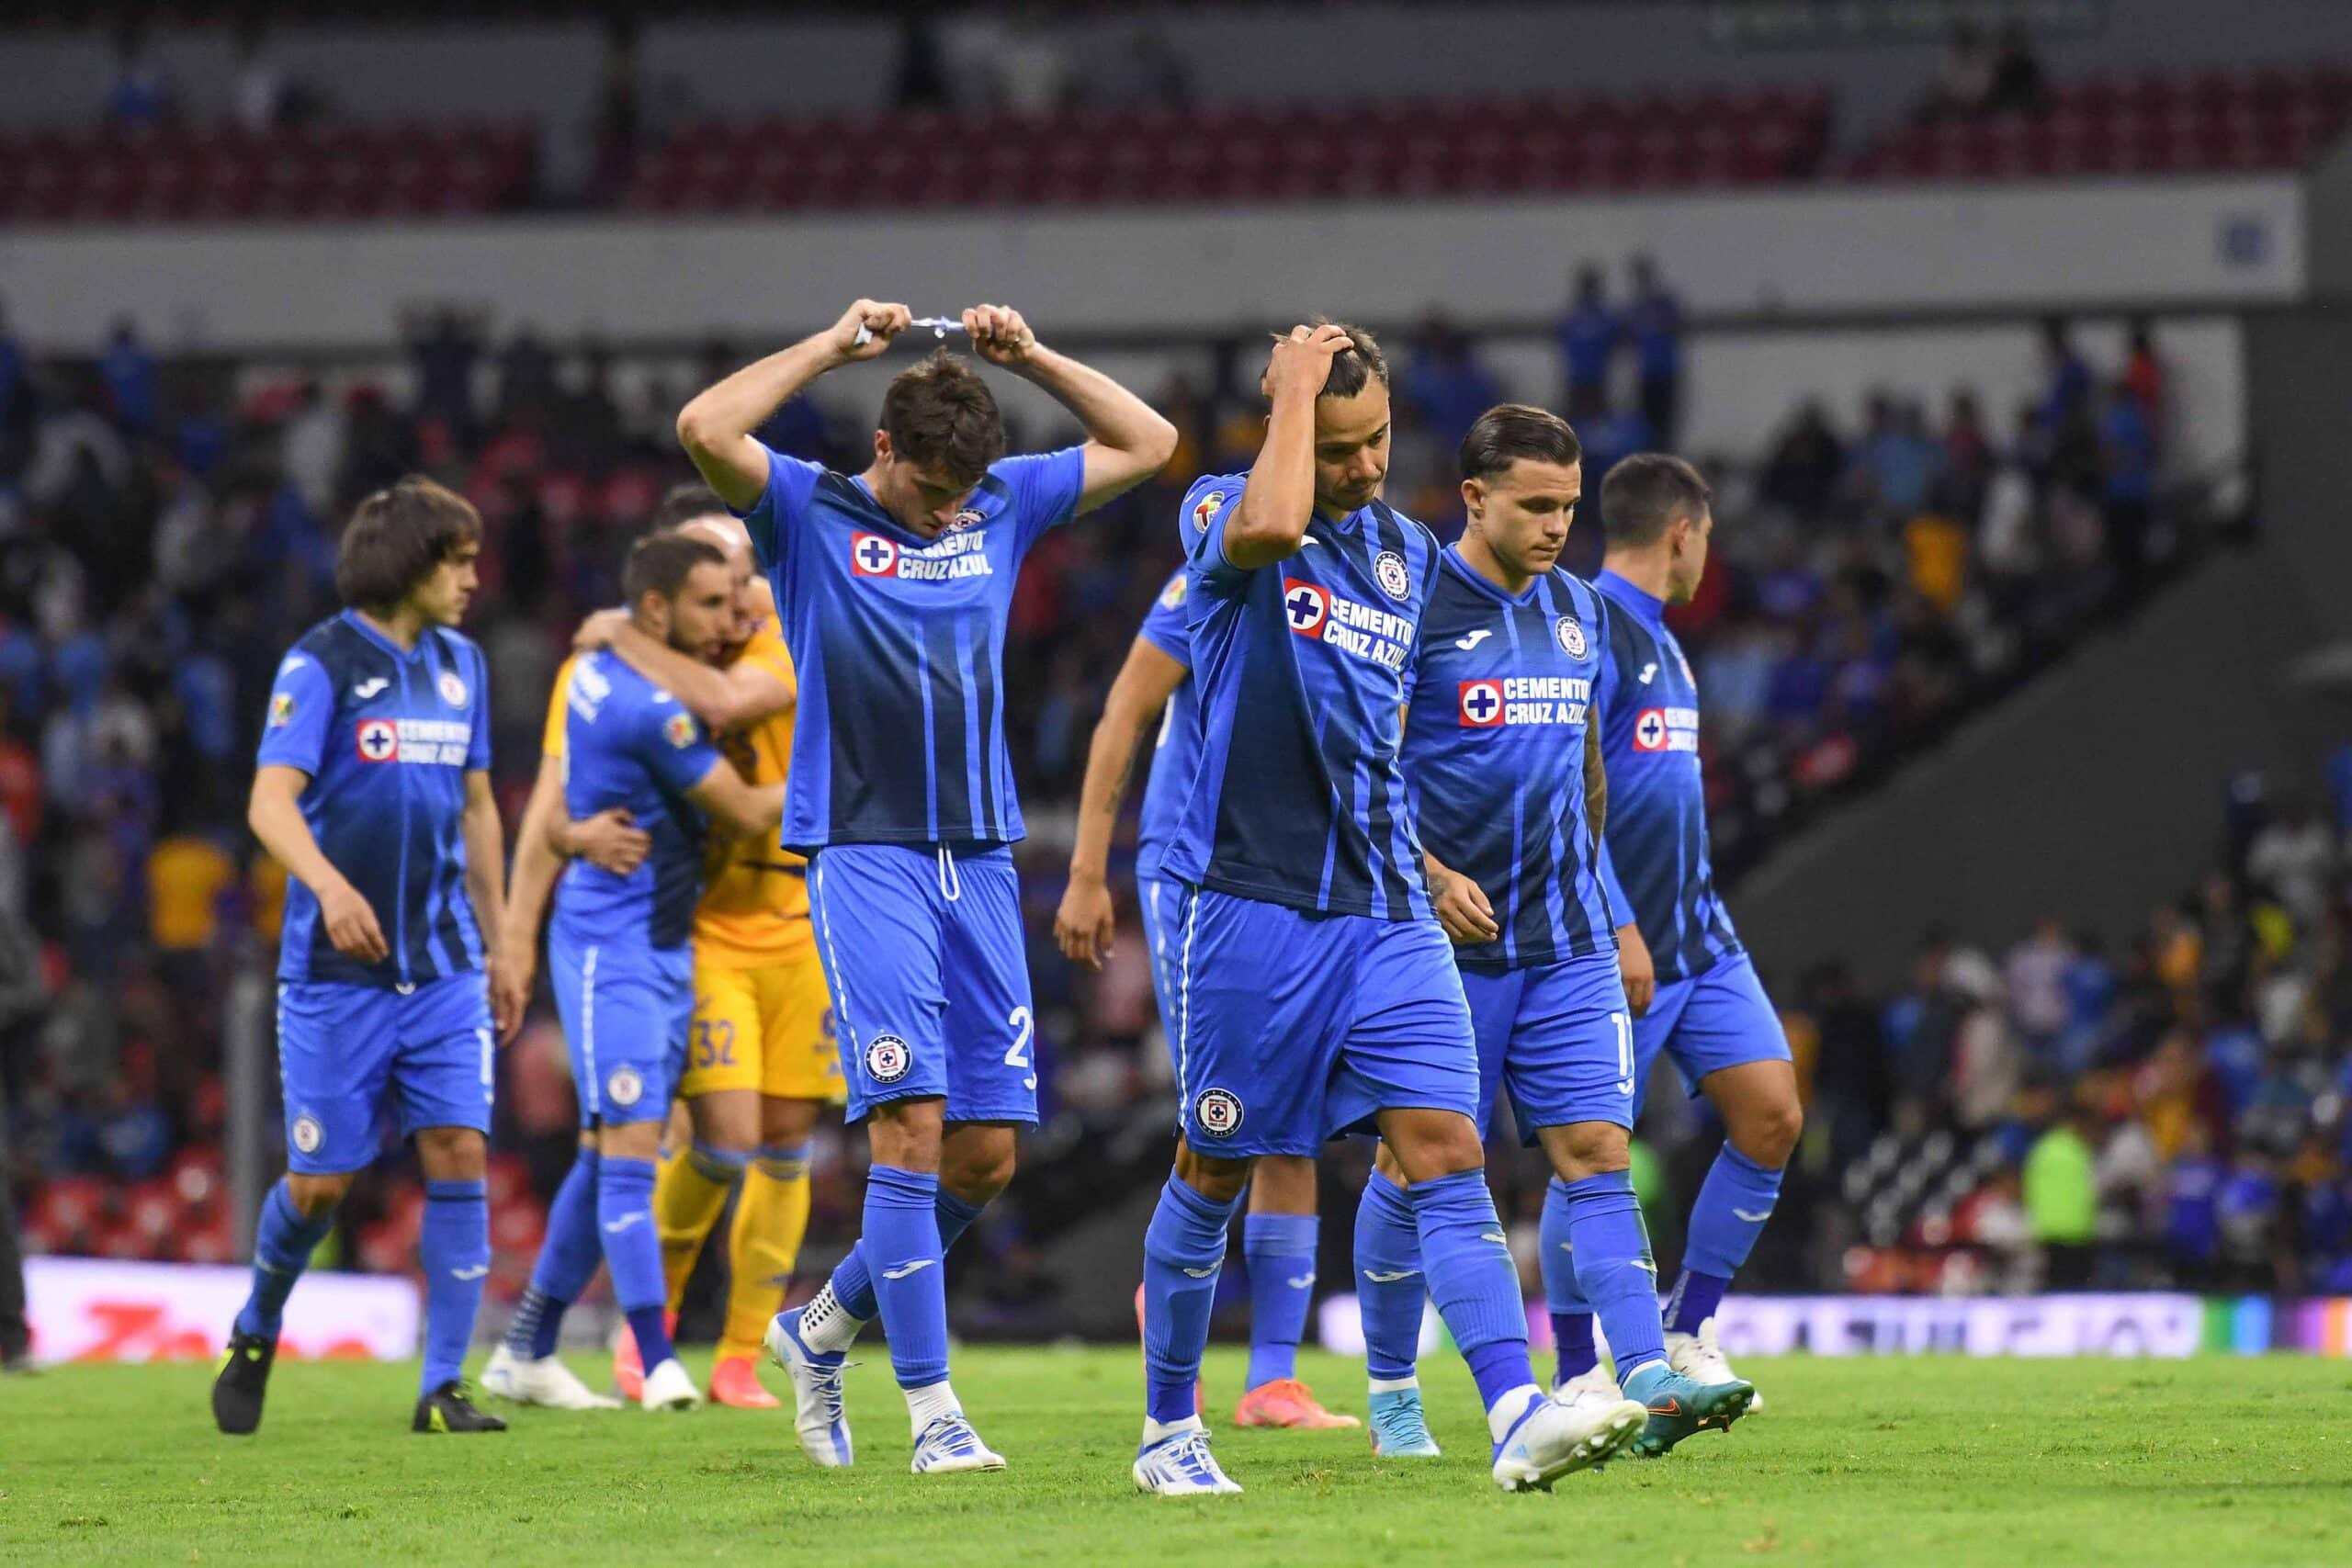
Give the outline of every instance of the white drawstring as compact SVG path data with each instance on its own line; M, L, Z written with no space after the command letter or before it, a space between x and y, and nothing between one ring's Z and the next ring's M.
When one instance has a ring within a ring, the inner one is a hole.
M952 852L944 841L938 847L939 886L944 898L951 902L960 900L960 879Z

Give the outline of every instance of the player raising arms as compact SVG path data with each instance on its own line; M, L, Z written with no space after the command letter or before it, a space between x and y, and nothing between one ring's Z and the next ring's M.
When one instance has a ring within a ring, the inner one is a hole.
M357 1172L376 1159L378 1111L388 1094L397 1097L402 1133L414 1138L427 1191L420 1250L426 1291L425 1354L414 1431L501 1431L504 1424L473 1407L459 1380L490 1261L485 1152L492 1089L492 1011L484 976L502 917L503 861L501 822L489 782L491 732L485 661L477 646L455 631L475 590L481 521L469 502L428 479L410 477L361 501L341 541L335 583L345 610L307 632L278 666L247 814L256 839L292 874L280 943L278 1032L289 1171L267 1194L256 1229L253 1292L240 1311L211 1390L214 1420L223 1433L250 1434L258 1427L287 1299Z
M1035 1032L1011 844L1023 835L1004 734L1001 660L1019 563L1044 531L1135 486L1168 461L1176 437L1170 423L1106 377L1042 345L1017 310L986 304L965 310L962 321L979 357L1035 382L1073 412L1090 438L1080 447L1007 459L1002 420L986 383L963 359L937 353L898 375L886 391L871 463L854 478L770 451L751 434L787 399L833 367L879 355L911 322L906 306L860 299L830 328L740 371L695 397L677 421L682 443L708 483L748 523L802 683L782 843L810 859L810 899L831 994L852 1119L865 1119L872 1156L859 1245L808 1304L775 1320L767 1345L794 1381L800 1446L817 1464L847 1465L854 1455L841 1398L843 1355L861 1326L879 1314L911 1420L916 1473L1002 1468L966 1418L948 1380L943 1254L1012 1176L1018 1125L1035 1121Z
M1667 605L1690 600L1704 571L1713 523L1711 490L1689 462L1664 454L1636 454L1611 468L1600 502L1608 547L1595 587L1611 604L1607 657L1594 693L1610 787L1605 839L1619 887L1612 888L1625 987L1636 1014L1633 1036L1636 1116L1652 1066L1664 1050L1690 1093L1704 1093L1723 1117L1729 1134L1691 1209L1681 1271L1665 1306L1666 1350L1674 1368L1706 1384L1736 1381L1714 1342L1712 1316L1770 1215L1803 1123L1786 1036L1713 884L1700 754L1698 694L1690 668L1663 615ZM1556 1179L1547 1194L1543 1221L1544 1271L1564 1383L1590 1387L1601 1384L1591 1337L1592 1305L1566 1263L1569 1197Z
M1633 1037L1600 851L1608 795L1591 702L1606 649L1610 615L1595 590L1556 567L1581 493L1580 446L1566 423L1539 409L1504 404L1478 418L1459 451L1467 522L1461 543L1446 551L1420 626L1402 752L1438 917L1452 940L1476 1033L1482 1077L1481 1135L1498 1087L1509 1089L1521 1138L1545 1152L1570 1231L1565 1258L1600 1313L1622 1381L1575 1400L1600 1435L1597 1456L1634 1444L1657 1454L1703 1427L1726 1427L1747 1408L1748 1384L1699 1384L1667 1365L1648 1240L1628 1172L1634 1100ZM1363 1194L1356 1239L1376 1452L1434 1455L1411 1371L1424 1296L1412 1213L1385 1149Z
M1405 1170L1432 1296L1476 1376L1494 1441L1492 1476L1507 1489L1545 1485L1575 1463L1587 1438L1577 1416L1534 1385L1514 1268L1484 1177L1485 1155L1474 1120L1479 1078L1468 1013L1445 934L1433 919L1397 752L1404 671L1438 566L1435 537L1378 500L1390 450L1387 368L1369 333L1328 322L1298 327L1276 342L1263 387L1272 404L1262 450L1250 473L1195 481L1180 513L1189 574L1186 604L1202 726L1202 751L1163 864L1182 887L1177 983L1182 1131L1174 1166L1145 1239L1147 1415L1132 1480L1148 1494L1195 1496L1240 1491L1217 1465L1194 1409L1194 1389L1230 1221L1258 1156L1312 1156L1330 1135L1378 1127Z
M1160 1018L1173 1061L1178 1039L1179 998L1172 981L1180 936L1170 926L1182 889L1162 874L1160 860L1184 795L1192 785L1200 737L1184 611L1188 576L1180 569L1148 614L1110 692L1091 744L1081 788L1069 886L1057 915L1056 935L1066 957L1099 969L1110 951L1116 918L1106 877L1109 848L1140 736L1155 716L1163 715L1142 807L1136 876ZM1251 1339L1247 1389L1234 1415L1236 1426L1320 1429L1358 1426L1356 1418L1327 1411L1295 1375L1296 1350L1312 1302L1319 1229L1315 1161L1307 1156L1265 1156L1253 1168L1243 1247L1251 1299Z
M684 1054L694 1001L691 926L701 886L705 814L735 834L764 834L780 819L783 786L748 784L677 699L609 650L575 659L565 682L564 817L578 823L618 810L650 840L643 862L623 874L591 860L574 860L558 884L547 942L551 977L571 1057L583 1131L580 1151L554 1201L528 1290L484 1383L508 1397L578 1409L609 1403L588 1393L553 1355L560 1317L603 1261L647 1367L639 1400L648 1408L690 1408L702 1397L673 1350L666 1325L664 1280L651 1203L660 1137ZM717 660L735 625L736 599L722 552L707 540L673 529L647 536L630 550L622 587L634 626L646 637L709 662ZM515 882L530 924L509 933L528 942L555 857L528 814Z

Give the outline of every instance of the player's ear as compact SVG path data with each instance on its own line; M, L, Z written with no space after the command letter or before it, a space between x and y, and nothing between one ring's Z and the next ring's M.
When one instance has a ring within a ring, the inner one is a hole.
M892 458L893 454L890 438L887 431L877 428L874 436L874 450L876 462L888 464Z
M1486 488L1482 479L1476 478L1465 478L1461 484L1461 493L1468 514L1475 520L1480 518L1483 513L1486 498Z

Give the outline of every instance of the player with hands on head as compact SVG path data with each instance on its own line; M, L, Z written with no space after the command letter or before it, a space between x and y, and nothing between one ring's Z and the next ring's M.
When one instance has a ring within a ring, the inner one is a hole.
M780 404L831 370L882 355L913 321L905 305L860 299L830 327L740 370L695 397L679 414L678 436L704 478L747 525L798 670L800 694L781 844L809 858L810 907L832 997L850 1119L865 1122L871 1155L860 1243L808 1305L775 1317L766 1344L793 1382L800 1447L820 1466L846 1466L854 1457L841 1381L847 1349L866 1322L884 1318L895 1375L908 1404L916 1473L1001 1469L1005 1461L980 1440L949 1382L943 1256L1012 1175L1019 1127L1035 1122L1038 1063L1012 844L1024 836L1005 739L1002 660L1012 591L1022 559L1046 531L1139 483L1168 462L1175 429L1115 381L1042 344L1018 310L979 304L961 315L976 355L1053 395L1084 431L1082 443L1042 455L1006 457L1003 423L986 379L965 357L935 351L890 380L865 468L847 476L767 449L752 434Z
M417 1149L427 1198L419 1247L426 1294L424 1373L413 1425L420 1432L498 1431L503 1423L472 1406L461 1373L490 1260L485 1179L494 1033L512 1032L520 1005L502 985L494 1015L491 985L503 983L503 833L490 783L489 681L481 649L455 630L474 594L482 525L471 504L432 480L413 476L363 499L344 533L334 575L344 611L309 630L277 667L247 812L254 837L291 874L280 950L278 1035L289 1170L266 1196L255 1233L253 1291L240 1311L212 1385L212 1413L221 1432L245 1434L258 1427L287 1300L358 1172L376 1160L378 1115L389 1097Z

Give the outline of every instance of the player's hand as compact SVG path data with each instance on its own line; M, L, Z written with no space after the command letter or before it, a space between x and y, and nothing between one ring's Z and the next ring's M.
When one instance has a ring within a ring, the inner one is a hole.
M1500 933L1490 901L1481 886L1473 879L1433 863L1430 866L1433 910L1446 933L1457 945L1476 945L1498 940Z
M635 825L632 814L623 807L611 807L571 826L569 843L574 856L620 877L632 875L650 852L650 836Z
M1288 394L1318 397L1329 376L1332 360L1340 354L1352 351L1352 344L1344 330L1336 325L1327 324L1317 327L1297 326L1286 336L1276 340L1261 390L1271 400Z
M593 613L585 618L575 633L572 645L575 652L583 653L603 649L610 647L619 628L629 620L628 610L620 608L609 608Z
M1026 361L1038 343L1035 334L1017 310L1003 306L984 304L964 310L961 319L976 353L992 365L1014 368Z
M1112 953L1115 924L1114 902L1106 885L1099 879L1072 877L1056 914L1054 934L1066 958L1100 971L1103 960Z
M366 964L379 964L390 957L390 950L376 915L366 897L347 883L341 883L320 895L321 908L333 946L343 955Z
M511 1043L518 1033L526 1013L535 980L535 966L529 958L512 960L494 956L487 962L489 990L496 1040L502 1047Z
M862 299L854 301L829 333L834 353L845 363L874 359L885 353L893 340L910 326L912 318L909 307L901 303L888 303ZM866 335L864 343L858 342L862 328Z
M1636 1017L1645 1014L1656 994L1656 976L1653 957L1636 925L1631 922L1617 928L1621 971L1624 989L1631 1010Z

